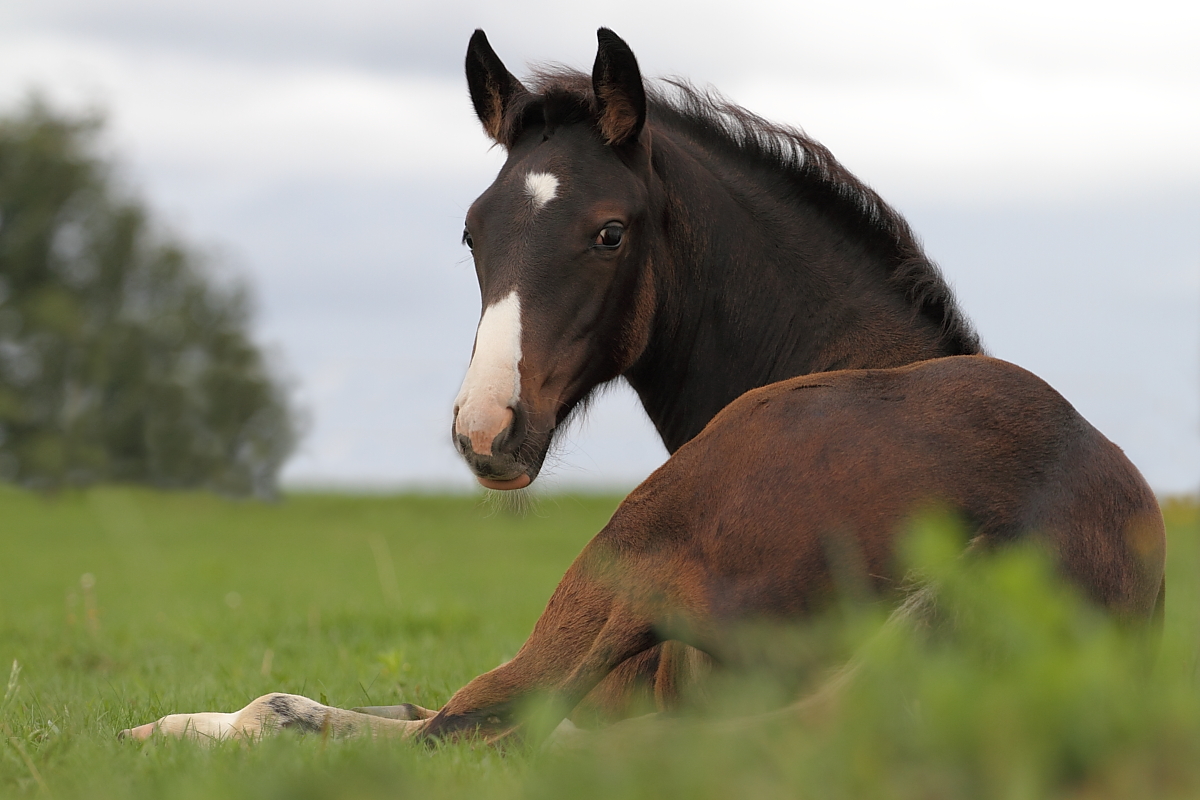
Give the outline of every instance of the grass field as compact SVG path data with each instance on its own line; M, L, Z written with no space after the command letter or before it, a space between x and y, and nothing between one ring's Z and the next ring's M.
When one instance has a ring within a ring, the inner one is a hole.
M1038 559L1024 552L943 574L937 538L923 538L917 561L940 577L960 619L952 635L930 636L903 629L878 631L878 608L848 612L835 646L862 653L864 667L842 704L817 724L775 723L730 734L691 721L596 739L579 752L498 751L469 741L429 748L394 742L321 740L288 735L257 743L117 742L116 731L174 711L234 710L267 690L295 691L343 707L411 701L437 707L469 679L510 657L521 644L565 568L616 507L618 497L544 498L532 512L518 517L468 497L360 497L299 495L273 505L233 502L205 495L110 488L46 497L0 488L0 689L10 675L0 709L0 796L173 798L204 797L772 797L857 798L1200 797L1200 699L1196 671L1200 640L1200 515L1194 503L1167 504L1170 541L1168 614L1158 663L1150 668L1138 638L1083 608L1051 580ZM788 680L763 675L724 688L724 706L761 703ZM810 650L812 636L778 637Z

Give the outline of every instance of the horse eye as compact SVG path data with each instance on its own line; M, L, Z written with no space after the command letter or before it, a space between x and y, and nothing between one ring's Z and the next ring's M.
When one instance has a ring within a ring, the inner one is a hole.
M607 249L614 249L620 245L623 240L624 228L622 225L615 223L610 223L603 228L594 241L596 247Z
M470 233L465 228L464 230L462 239L462 243L466 245L469 249L473 251L473 239Z

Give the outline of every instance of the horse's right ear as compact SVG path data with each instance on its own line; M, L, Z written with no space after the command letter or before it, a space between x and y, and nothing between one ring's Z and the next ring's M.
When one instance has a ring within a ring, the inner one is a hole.
M601 135L609 146L619 146L636 140L644 125L647 113L647 101L642 77L635 56L627 44L610 29L600 28L597 33L598 49L593 71L593 87L599 113L598 125Z
M509 72L491 47L483 30L478 28L470 39L466 57L465 68L470 95L478 116L487 134L496 142L508 146L503 137L505 113L515 99L527 93L526 88Z

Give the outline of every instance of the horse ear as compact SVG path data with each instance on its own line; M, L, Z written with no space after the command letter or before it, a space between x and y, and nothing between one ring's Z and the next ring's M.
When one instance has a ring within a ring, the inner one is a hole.
M466 75L471 98L479 119L488 135L496 142L507 146L503 133L505 113L515 99L527 93L526 88L509 72L491 47L483 30L477 28L469 42L465 64Z
M593 87L599 110L599 129L607 144L615 146L635 141L644 126L646 115L646 93L636 58L627 44L610 29L600 28L597 33L598 50L593 70Z

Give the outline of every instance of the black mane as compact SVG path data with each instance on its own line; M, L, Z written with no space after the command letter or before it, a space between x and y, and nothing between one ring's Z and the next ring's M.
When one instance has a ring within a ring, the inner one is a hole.
M881 255L887 270L886 282L907 299L916 314L934 322L949 353L974 354L983 351L976 332L960 309L939 267L926 256L915 234L901 215L838 162L826 147L793 127L774 123L722 98L715 91L698 89L681 79L669 79L647 87L650 125L682 134L697 143L768 172L775 187L811 203ZM511 108L505 123L505 138L512 142L534 118L552 126L578 121L596 112L590 76L568 68L541 69L533 76L532 92Z

